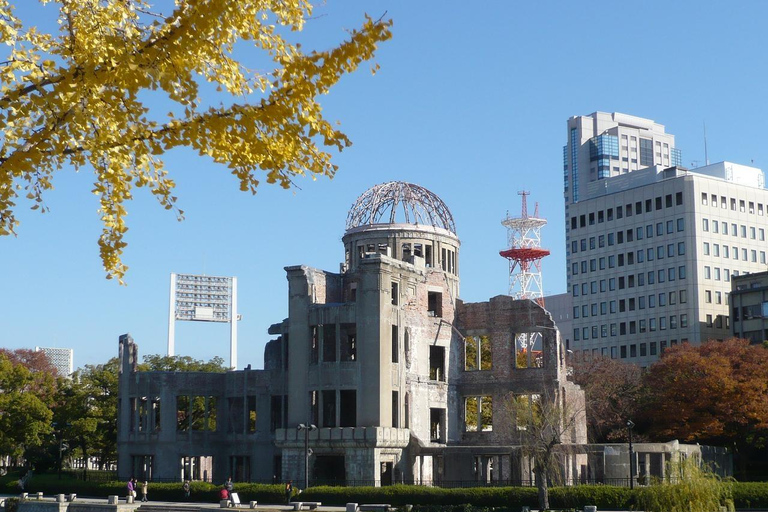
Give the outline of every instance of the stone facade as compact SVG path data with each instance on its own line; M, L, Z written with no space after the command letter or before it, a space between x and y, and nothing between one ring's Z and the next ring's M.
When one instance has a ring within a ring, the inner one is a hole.
M302 487L306 467L310 484L333 483L380 485L403 482L431 485L462 482L522 484L532 480L531 461L523 455L522 436L510 404L521 397L563 404L561 417L569 426L561 436L557 458L563 483L585 480L589 475L583 391L567 378L565 350L551 315L535 302L500 296L476 304L459 301L459 242L450 222L434 222L433 212L451 215L433 194L417 207L426 208L433 223L394 222L348 225L343 239L345 258L339 274L302 266L285 267L289 290L288 317L268 330L275 338L266 345L264 370L238 370L221 373L137 372L138 347L128 335L120 337L120 401L118 421L119 476L159 480L197 479L221 482L231 475L235 481L294 481Z

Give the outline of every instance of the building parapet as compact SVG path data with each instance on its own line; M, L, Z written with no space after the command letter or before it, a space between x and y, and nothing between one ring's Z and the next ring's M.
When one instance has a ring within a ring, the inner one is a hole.
M309 443L312 448L325 447L339 447L352 446L405 448L410 442L410 429L383 427L334 427L332 428L319 428L309 432ZM306 432L295 429L276 429L275 434L275 443L278 448L304 448Z

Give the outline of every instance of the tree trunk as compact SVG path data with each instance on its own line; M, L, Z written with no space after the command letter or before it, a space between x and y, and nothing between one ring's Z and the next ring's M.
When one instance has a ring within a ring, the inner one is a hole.
M538 493L539 510L549 510L548 489L548 483L547 464L540 460L541 456L537 456L534 463Z

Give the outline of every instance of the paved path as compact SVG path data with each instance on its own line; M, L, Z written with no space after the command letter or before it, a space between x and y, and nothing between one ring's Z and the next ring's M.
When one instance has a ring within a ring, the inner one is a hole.
M151 501L145 502L138 501L134 504L136 509L142 505L149 505L147 508L160 509L166 507L177 511L182 508L187 509L192 512L202 509L207 510L221 510L218 502L214 503L198 502L177 502ZM274 504L260 503L255 511L278 512L284 512L293 511L293 506L282 504ZM327 506L323 505L315 509L319 512L346 512L345 506ZM106 504L107 498L92 498L82 497L78 495L77 500L79 502ZM247 503L240 505L237 510L247 511L251 510ZM54 501L53 495L48 495L44 497L44 501ZM17 495L0 495L0 498L17 497ZM598 509L598 512L627 512L625 511L610 511ZM125 498L120 498L120 504L125 505ZM532 508L531 512L539 512ZM225 510L234 511L234 509L223 509Z

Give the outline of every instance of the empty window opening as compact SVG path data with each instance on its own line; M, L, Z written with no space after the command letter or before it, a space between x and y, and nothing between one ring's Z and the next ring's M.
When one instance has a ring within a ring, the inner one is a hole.
M339 427L356 427L356 390L341 390L339 393Z
M398 391L392 391L392 427L399 428L399 397Z
M132 466L131 474L138 478L139 480L146 481L152 480L153 476L153 455L133 455L131 460Z
M492 369L492 352L490 338L485 334L480 336L469 336L465 338L465 371L486 370Z
M413 255L419 257L423 257L424 253L423 252L423 244L419 243L414 243L414 250Z
M517 368L539 368L543 367L543 356L541 348L541 333L520 333L515 336L515 360Z
M210 482L212 478L213 460L213 456L196 456L190 457L184 456L180 458L181 480L200 481L205 481Z
M285 416L287 413L287 407L285 411L283 405L285 398L283 395L272 395L270 398L270 430L274 431L279 428L284 428L287 423Z
M429 268L433 267L432 266L432 246L430 245L426 245L425 248L425 266Z
M445 443L445 409L435 408L430 408L430 442Z
M315 390L309 392L310 416L310 424L320 425L320 413L319 396L319 392Z
M404 409L403 424L403 428L410 429L410 393L406 392L404 396Z
M323 362L336 362L336 326L333 324L323 325Z
M402 256L402 260L405 261L410 261L411 259L412 253L411 244L409 243L405 243L401 245Z
M512 406L516 428L519 430L526 430L541 424L542 419L541 396L537 394L523 394L512 397Z
M465 397L465 432L475 432L479 431L488 432L492 431L492 396Z
M322 408L323 412L322 427L336 427L336 390L324 390L322 393Z
M391 348L392 352L391 357L392 363L399 363L399 353L398 332L398 328L396 325L392 325L391 332Z
M476 482L481 482L485 484L489 484L493 482L500 482L501 480L500 470L501 466L500 461L501 456L493 455L487 456L483 455L474 457L473 462L473 469Z
M437 346L431 345L429 354L430 372L430 380L437 381L445 381L444 360L445 362L445 348L441 346Z
M229 461L229 470L228 474L232 476L234 482L250 482L250 474L251 460L249 456L230 456Z
M176 402L177 410L176 414L177 422L177 431L181 432L190 430L190 397L182 395L177 397ZM133 427L133 418L130 425ZM135 408L131 407L132 411Z
M356 324L340 324L340 341L341 345L340 350L340 360L348 362L351 361L356 361Z
M157 431L161 431L161 403L159 397L153 397L152 400L152 420L153 418L152 430Z
M314 325L310 327L310 364L317 364L319 357L319 331L318 326Z
M391 284L391 304L394 305L398 305L399 303L399 285L397 282L393 281Z
M410 368L411 364L410 338L409 329L406 328L404 331L404 353L406 365L407 368Z
M140 432L144 432L148 430L147 421L147 397L143 397L138 400L138 430ZM135 399L133 403L137 402Z
M132 399L132 407L138 407L137 411L132 411L132 419L131 430L134 430L133 421L138 420L138 431L143 432L155 432L160 430L160 397L142 397L139 399Z
M203 396L189 396L183 395L177 397L177 431L186 431L190 430L199 431L216 431L216 396L211 396L207 397Z
M442 317L442 293L438 292L428 292L428 302L427 311L429 316L436 317Z
M247 399L248 415L247 432L251 433L255 433L257 429L257 415L256 396L248 396Z

